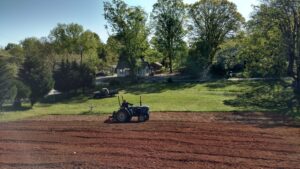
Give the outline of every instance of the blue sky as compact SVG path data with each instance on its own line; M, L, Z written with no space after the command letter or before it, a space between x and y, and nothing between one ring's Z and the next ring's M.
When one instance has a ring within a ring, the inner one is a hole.
M103 15L103 0L0 0L0 46L4 47L8 42L18 43L27 37L36 37L38 38L48 36L51 29L52 29L59 23L77 23L83 25L85 29L88 29L99 34L102 41L105 42L108 36L107 32L104 27L105 23ZM237 4L239 12L247 19L252 11L251 4L258 4L258 0L229 0ZM130 5L138 5L144 8L149 13L152 11L152 6L157 0L126 0L124 1ZM183 0L187 3L192 3L197 0Z

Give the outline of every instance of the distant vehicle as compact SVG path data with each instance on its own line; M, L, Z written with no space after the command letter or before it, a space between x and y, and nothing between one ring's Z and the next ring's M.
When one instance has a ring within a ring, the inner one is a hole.
M108 74L104 72L99 72L95 75L98 77L103 77L108 76Z
M118 90L110 90L106 88L103 88L99 91L94 92L93 98L95 99L99 99L103 98L112 97L116 95L117 93L118 95Z

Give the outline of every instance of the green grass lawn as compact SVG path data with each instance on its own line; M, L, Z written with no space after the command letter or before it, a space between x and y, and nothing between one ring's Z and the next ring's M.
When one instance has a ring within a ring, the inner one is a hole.
M142 96L143 103L150 106L152 112L161 111L175 111L198 112L250 111L274 111L286 113L289 111L293 112L298 111L294 109L290 110L289 104L292 100L291 91L283 82L269 82L245 81L241 82L219 81L214 82L200 83L182 83L178 84L174 83L142 84L123 87L120 93L128 102L135 104L139 104L139 96ZM75 115L98 114L109 114L113 111L118 109L118 101L117 97L96 100L91 99L87 96L78 96L71 99L53 104L48 104L38 103L31 109L26 109L17 111L6 109L0 115L0 121L9 121L27 118L30 117L48 115ZM93 112L89 111L91 106L93 106Z

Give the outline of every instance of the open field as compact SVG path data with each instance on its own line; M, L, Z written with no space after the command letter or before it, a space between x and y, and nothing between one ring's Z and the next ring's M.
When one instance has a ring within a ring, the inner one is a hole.
M113 124L103 123L105 116L47 116L16 122L0 123L0 166L5 169L28 168L52 168L130 168L300 168L300 125L292 124L287 119L283 121L281 116L261 113L178 113L153 113L149 122L143 123Z
M243 81L239 82L223 81L214 81L216 82L196 83L175 83L171 84L167 83L150 83L127 86L122 86L120 94L128 101L135 104L139 104L139 96L141 95L143 99L143 103L149 105L152 111L156 111L165 112L169 111L176 112L211 112L254 111L263 111L281 113L289 115L297 115L298 111L293 104L298 103L293 97L292 91L288 88L285 82L273 81L263 82L265 81ZM50 104L44 103L39 103L31 109L26 109L19 111L11 110L9 107L4 109L4 113L0 113L0 121L11 121L31 117L47 115L80 115L103 114L108 114L117 109L118 109L118 102L116 97L97 100L91 99L87 96L78 96ZM94 111L89 111L91 105Z

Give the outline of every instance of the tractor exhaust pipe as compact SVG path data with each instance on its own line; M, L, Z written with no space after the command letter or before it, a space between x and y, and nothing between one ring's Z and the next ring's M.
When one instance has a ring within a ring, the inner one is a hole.
M142 106L142 97L140 95L140 106Z

